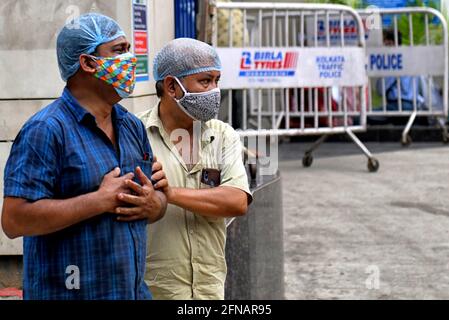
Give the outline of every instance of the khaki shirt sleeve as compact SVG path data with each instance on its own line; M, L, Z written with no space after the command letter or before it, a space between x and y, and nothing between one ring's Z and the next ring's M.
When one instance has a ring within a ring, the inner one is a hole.
M235 187L247 193L248 197L248 203L252 203L253 197L249 187L247 173L243 162L242 153L242 145L238 134L232 127L228 127L224 132L223 140L222 153L221 186Z

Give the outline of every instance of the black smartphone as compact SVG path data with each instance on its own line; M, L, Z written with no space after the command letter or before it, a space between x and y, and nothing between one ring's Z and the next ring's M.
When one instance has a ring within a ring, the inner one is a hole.
M201 182L208 185L212 187L216 187L220 185L221 181L221 171L217 169L206 168L202 170L201 177Z

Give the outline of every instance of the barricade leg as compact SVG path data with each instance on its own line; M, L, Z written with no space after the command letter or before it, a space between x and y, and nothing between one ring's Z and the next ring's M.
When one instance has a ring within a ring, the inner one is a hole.
M371 172L377 172L379 168L379 162L371 153L367 148L358 138L350 129L346 129L346 132L348 135L353 141L362 151L367 157L368 159L368 170Z
M316 141L314 143L304 154L302 161L304 167L309 167L312 165L313 161L313 157L312 153L327 139L329 135L323 135Z
M443 143L447 144L449 141L449 136L448 129L446 125L446 118L444 117L439 117L441 118L437 118L437 123L440 128L441 128L442 132L442 139Z
M417 115L417 111L415 111L411 114L406 126L403 131L401 140L401 144L404 146L409 146L412 141L411 137L409 133L413 124L415 120Z

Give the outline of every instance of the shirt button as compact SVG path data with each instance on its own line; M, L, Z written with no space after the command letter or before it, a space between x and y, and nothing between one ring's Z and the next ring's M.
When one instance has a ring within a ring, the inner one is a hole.
M194 230L192 229L190 229L190 234L193 235L194 234Z

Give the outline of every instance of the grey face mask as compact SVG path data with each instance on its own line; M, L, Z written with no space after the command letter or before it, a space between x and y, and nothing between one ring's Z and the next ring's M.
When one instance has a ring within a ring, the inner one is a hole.
M186 90L179 80L175 77L184 94L182 98L178 99L174 98L180 108L189 116L195 120L206 122L217 117L219 111L221 99L220 89L216 88L206 92L196 93L190 93L186 91Z

